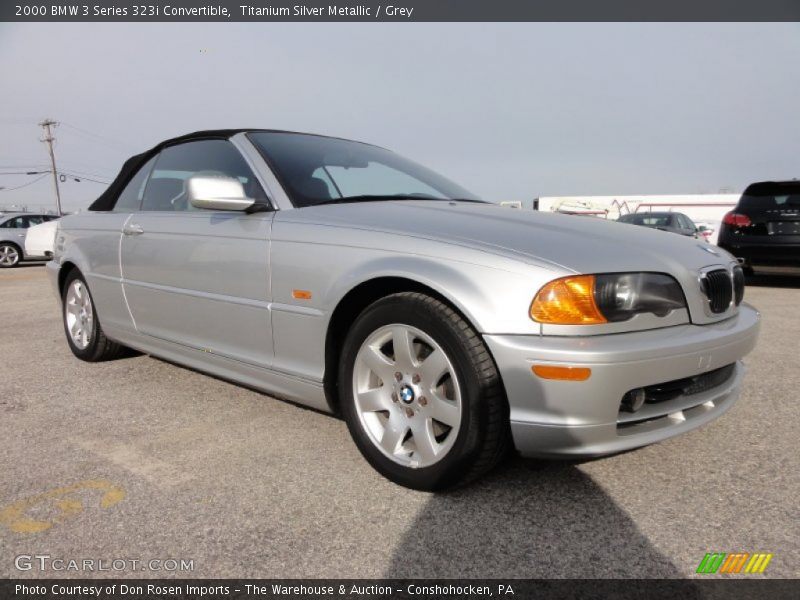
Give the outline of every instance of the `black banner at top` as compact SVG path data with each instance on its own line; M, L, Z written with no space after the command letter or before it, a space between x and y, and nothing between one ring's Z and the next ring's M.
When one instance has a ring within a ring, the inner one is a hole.
M0 21L21 22L267 22L524 22L575 22L582 21L605 22L711 22L800 21L800 0L400 0L396 2L381 0L320 1L316 0L210 0L206 2L179 0L156 2L152 0L70 0L45 2L33 0L3 0L0 4Z

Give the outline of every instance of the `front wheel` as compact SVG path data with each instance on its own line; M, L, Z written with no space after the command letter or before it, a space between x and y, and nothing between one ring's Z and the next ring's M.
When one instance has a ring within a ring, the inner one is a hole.
M485 473L500 461L509 447L508 407L496 367L480 337L461 316L443 302L423 294L410 292L391 295L374 303L359 316L346 338L340 364L339 381L342 412L357 446L373 467L390 480L413 489L437 490L465 483Z
M64 328L70 349L75 356L82 360L89 362L97 362L116 358L122 354L124 347L106 337L97 316L94 303L87 285L81 274L74 270L67 275L62 292Z
M16 267L19 263L22 257L22 254L20 250L16 245L9 243L0 243L0 268L9 268Z

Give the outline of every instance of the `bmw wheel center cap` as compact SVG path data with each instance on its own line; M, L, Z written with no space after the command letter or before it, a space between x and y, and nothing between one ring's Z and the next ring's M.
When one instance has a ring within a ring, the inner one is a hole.
M399 396L400 400L406 404L410 404L415 400L415 395L413 390L410 386L406 385L401 388L399 392Z

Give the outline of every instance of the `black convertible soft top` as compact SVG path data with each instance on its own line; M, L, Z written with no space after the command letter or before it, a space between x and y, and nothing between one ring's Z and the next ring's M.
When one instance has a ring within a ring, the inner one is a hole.
M251 128L240 128L236 129L223 129L198 131L163 141L152 148L140 154L130 157L123 165L119 173L106 190L89 206L88 211L107 211L112 210L118 197L133 176L154 156L166 147L193 140L212 139L228 139L237 134L245 132L261 132L284 133L307 135L313 135L319 137L344 140L345 138L277 129Z
M105 191L88 207L90 211L105 211L113 209L119 195L130 180L147 161L163 149L174 144L193 140L206 139L227 139L239 133L247 131L266 131L262 129L222 129L218 130L211 130L199 131L163 141L149 150L128 159L123 165L118 175Z

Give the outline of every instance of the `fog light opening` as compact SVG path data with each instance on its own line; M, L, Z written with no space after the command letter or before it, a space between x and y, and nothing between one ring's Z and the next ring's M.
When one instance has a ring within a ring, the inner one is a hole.
M632 413L636 412L641 409L645 402L646 398L645 390L641 388L630 391L623 396L621 405L623 410Z

